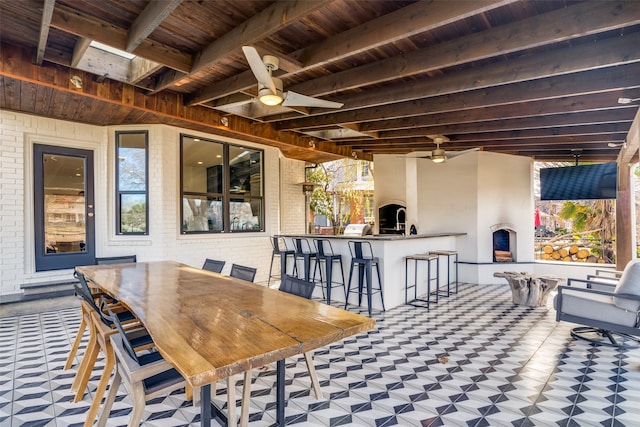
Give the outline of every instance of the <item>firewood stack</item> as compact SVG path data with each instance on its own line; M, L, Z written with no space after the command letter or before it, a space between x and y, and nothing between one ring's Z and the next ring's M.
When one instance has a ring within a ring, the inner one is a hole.
M576 245L573 245L567 248L565 247L555 247L548 245L543 248L543 252L540 259L547 260L551 260L569 262L580 262L601 263L605 262L597 256L591 253L589 249L584 248L580 248Z
M513 259L510 251L496 250L494 250L494 257L496 262L513 262Z

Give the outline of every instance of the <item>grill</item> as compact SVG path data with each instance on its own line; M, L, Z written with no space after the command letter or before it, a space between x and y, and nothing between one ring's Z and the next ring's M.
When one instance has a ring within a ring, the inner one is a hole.
M351 237L359 236L363 236L371 233L371 229L369 224L348 224L345 228L343 235L346 236L353 236Z

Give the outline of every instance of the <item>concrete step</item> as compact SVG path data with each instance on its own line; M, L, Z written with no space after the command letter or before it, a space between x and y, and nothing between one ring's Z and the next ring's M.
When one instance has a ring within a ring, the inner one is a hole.
M23 289L23 294L20 301L30 301L48 298L54 298L74 295L74 286L77 281L75 280L66 280L64 281L46 282L25 284L21 285L21 289Z

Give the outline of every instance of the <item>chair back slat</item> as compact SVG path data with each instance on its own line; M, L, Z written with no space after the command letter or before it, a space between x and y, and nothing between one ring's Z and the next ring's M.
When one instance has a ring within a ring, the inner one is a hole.
M224 267L225 263L225 261L214 260L212 259L207 258L204 263L202 267L203 270L205 270L217 273L221 273Z
M317 253L322 257L328 256L332 256L335 254L332 248L331 242L327 239L314 239L315 245L316 245Z
M373 259L373 253L372 248L370 242L354 241L350 241L348 242L351 254L353 258L362 259Z
M230 272L230 276L236 278L247 281L253 282L256 274L257 270L256 268L244 266L236 264L232 264L232 267Z
M122 338L122 343L126 352L137 362L140 363L137 355L118 317L112 310L103 297L102 298L102 305L108 314L103 315L115 326L119 333Z
M126 256L104 257L99 257L95 258L95 264L98 265L109 264L130 263L134 263L138 261L136 255L128 255Z
M89 287L85 277L82 273L74 272L74 276L78 279L78 282L74 284L75 294L88 304L92 309L100 314L103 321L108 324L104 318L104 315L99 308Z
M287 275L285 275L280 285L279 290L284 292L302 297L308 299L312 296L315 285L313 282Z

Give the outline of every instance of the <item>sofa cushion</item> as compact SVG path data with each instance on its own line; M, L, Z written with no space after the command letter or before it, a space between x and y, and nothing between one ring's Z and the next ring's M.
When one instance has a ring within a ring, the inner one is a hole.
M631 294L640 296L640 260L636 259L629 262L625 268L621 277L615 289L615 293L620 294L620 293ZM617 297L614 300L615 304L620 308L636 312L640 309L640 300L634 300Z
M635 313L629 311L619 307L613 303L613 298L606 295L596 294L574 291L567 288L562 289L562 307L557 307L557 298L554 303L556 310L561 313L600 322L607 322L630 327L635 327L637 319Z

